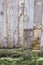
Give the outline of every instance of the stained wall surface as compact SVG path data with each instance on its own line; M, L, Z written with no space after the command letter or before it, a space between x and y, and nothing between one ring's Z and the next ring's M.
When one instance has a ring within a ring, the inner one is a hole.
M20 44L21 46L25 45L23 46L28 45L29 48L29 44L31 46L33 38L34 36L36 39L38 34L41 35L41 30L39 29L43 26L41 25L42 23L42 0L0 0L0 45L1 49L3 47L13 48L14 47L19 47ZM37 28L37 29L34 29L34 27ZM37 32L35 31L37 30ZM27 38L29 39L26 39Z

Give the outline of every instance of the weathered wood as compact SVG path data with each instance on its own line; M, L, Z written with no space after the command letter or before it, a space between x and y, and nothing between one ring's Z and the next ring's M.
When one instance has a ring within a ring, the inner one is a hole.
M25 1L24 6L24 29L32 29L30 28L34 29L33 28L34 23L33 25L34 22L34 0L25 0L24 3Z
M43 3L42 5L42 31L43 29Z
M42 0L35 0L34 5L34 26L37 28L41 28L42 16Z
M31 46L33 42L33 30L31 29L27 29L25 30L24 31L24 48L28 49L29 47L29 49L32 48Z
M38 38L39 37L40 39L42 29L37 29L37 27L34 31L34 38ZM36 31L37 31L37 32L36 33Z
M43 20L42 22L43 19L42 8L43 10L42 3L41 1L43 0L4 0L0 0L0 47L8 47L9 48L18 47L18 43L20 48L21 47L22 47L24 43L24 46L26 42L27 43L26 39L25 41L24 38L25 37L27 36L28 37L27 41L28 40L28 43L30 43L29 40L29 38L32 38L27 34L29 34L29 30L28 32L26 31L25 33L24 29L27 30L28 30L32 29L33 30L33 26L35 26L34 29L34 31L32 32L31 30L30 32L31 35L31 31L33 35L33 32L34 32L34 38L40 37L41 35L41 25L43 30Z
M12 30L11 34L12 32L11 36L13 41L13 43L12 43L14 47L17 47L18 45L18 36L19 28L18 30L19 23L18 18L19 10L18 12L19 7L18 0L12 0L11 9L11 32Z
M41 37L41 41L40 48L42 48L43 46L43 32L42 30Z
M42 30L42 0L35 0L34 3L34 37L35 39L39 38L41 39L37 41L36 39L37 44L35 45L37 50L38 46L40 46L40 43L42 43L41 38L42 40L42 34L41 36L42 32L41 34ZM39 41L39 45L38 43ZM41 47L39 47L39 48L40 48Z
M6 36L6 4L5 0L0 0L0 47L2 48L3 47L7 47Z
M23 47L23 39L24 41L23 35L23 31L24 33L23 28L23 24L24 12L24 0L19 0L19 46L22 47Z
M42 51L43 49L43 3L42 5L42 26L41 37L41 42L40 47Z
M24 8L24 48L31 48L31 45L33 41L33 35L34 37L33 32L34 20L34 0L25 0L24 3L25 1Z
M11 8L10 10L11 6L10 8L11 4L11 0L7 1L9 0L6 0L7 8L7 18L6 22L7 20L6 24L7 28L6 26L7 30L7 40L8 48L12 48L13 47L12 43L11 34L11 21L10 17L11 15L11 10L10 12Z

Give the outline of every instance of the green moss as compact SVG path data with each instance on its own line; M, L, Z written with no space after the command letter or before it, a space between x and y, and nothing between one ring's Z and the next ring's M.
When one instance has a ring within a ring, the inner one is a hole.
M17 65L17 62L21 60L22 62L22 58L0 58L0 65Z
M38 60L37 58L36 65L43 65L43 57L40 57Z
M23 53L22 50L12 49L0 49L0 57L9 57L7 56L12 57L18 57L22 56Z
M30 65L31 64L30 61L19 61L18 60L17 65Z
M2 58L1 56L0 61L0 65L37 65L37 63L36 63L39 58L40 58L39 54L41 53L34 51L28 52L30 51L24 50L25 51L12 49L11 50L9 49L7 50L0 50L0 55L5 55L7 56ZM39 61L41 62L38 62L38 65L43 65L43 61ZM30 56L31 57L31 61L30 58ZM31 56L30 55L31 53Z
M43 65L43 61L39 61L41 62L38 62L38 65Z
M33 59L38 59L40 56L40 52L38 51L32 51L32 55Z
M22 58L16 58L16 60L13 58L0 58L0 65L30 65L30 61L28 60L29 61L24 61L20 59Z

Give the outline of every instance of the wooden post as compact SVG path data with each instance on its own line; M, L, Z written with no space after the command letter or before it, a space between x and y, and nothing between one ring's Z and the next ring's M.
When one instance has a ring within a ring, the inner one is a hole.
M23 47L23 24L24 12L24 0L19 0L19 47Z
M11 5L10 7L11 3L11 0L6 0L7 8L7 16L6 14L7 18L7 23L6 21L7 29L7 38L8 48L12 48L13 46L11 39L11 21L10 23L11 19L10 21L10 15L11 15L10 11Z

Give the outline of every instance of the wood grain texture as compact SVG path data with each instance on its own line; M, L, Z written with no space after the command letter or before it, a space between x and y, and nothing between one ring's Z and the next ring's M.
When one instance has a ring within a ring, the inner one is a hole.
M31 29L32 28L33 30L34 20L34 0L25 0L24 3L24 29Z
M34 26L37 28L41 28L42 18L42 0L35 0L34 5Z
M23 38L24 40L23 36L24 30L23 32L23 27L24 15L24 0L19 0L19 47L23 47Z
M6 36L6 5L5 0L0 0L0 47L2 48L3 47L7 47Z
M11 8L10 5L11 7L11 0L7 1L9 0L6 0L7 8L7 16L6 14L7 18L6 22L7 34L7 40L8 48L12 48L13 47L12 43L11 34L11 19L10 18L11 14L11 10L10 12Z
M43 10L42 10L43 9L43 5L39 4L42 3L42 0L0 0L0 46L2 48L2 47L8 47L8 48L18 47L19 46L19 47L23 47L23 45L25 45L25 43L24 42L26 42L27 43L27 40L28 40L28 43L31 43L29 42L29 37L31 38L29 35L29 31L30 31L30 34L32 32L32 34L33 34L34 31L34 35L32 35L32 38L34 36L35 39L37 36L41 36L41 32L43 32L41 29L43 29L43 14L42 13ZM27 37L28 38L27 40L26 39L24 40L24 37ZM24 30L29 30L28 32L27 31L25 32ZM32 31L30 31L31 28L33 30L33 32ZM38 31L36 32L36 31ZM35 27L35 28L34 27ZM40 29L40 30L39 29Z

